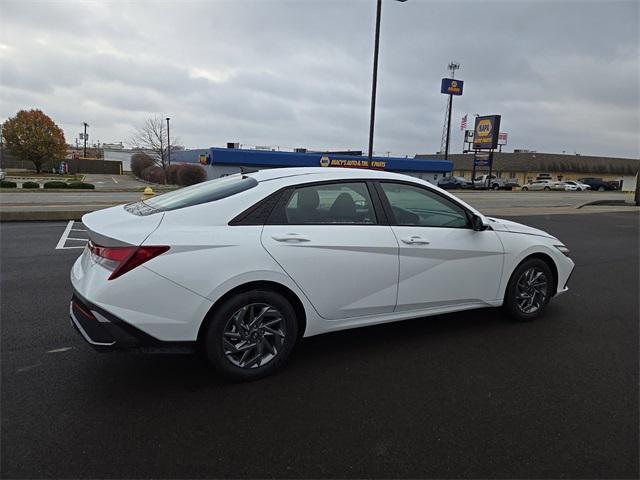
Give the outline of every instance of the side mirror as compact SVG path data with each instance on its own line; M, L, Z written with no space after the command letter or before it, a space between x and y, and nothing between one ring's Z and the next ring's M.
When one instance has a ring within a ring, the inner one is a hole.
M485 230L485 226L483 222L481 217L475 214L474 214L471 219L471 225L473 230L476 231L481 231Z

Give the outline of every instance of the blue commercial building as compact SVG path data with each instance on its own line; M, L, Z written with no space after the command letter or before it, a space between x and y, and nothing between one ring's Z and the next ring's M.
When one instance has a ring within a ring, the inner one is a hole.
M451 161L396 157L374 157L369 166L366 156L343 153L321 152L291 152L267 150L255 150L236 148L213 148L197 149L172 152L172 162L189 163L198 163L205 167L209 179L240 172L241 167L248 169L261 169L291 167L318 167L369 168L406 174L436 183L438 179L452 172L453 166Z

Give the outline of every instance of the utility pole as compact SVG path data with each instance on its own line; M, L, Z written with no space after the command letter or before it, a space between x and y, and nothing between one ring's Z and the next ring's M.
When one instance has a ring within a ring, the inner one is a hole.
M84 142L84 150L83 157L86 158L87 154L86 150L87 146L87 128L89 125L85 122L83 122L84 130L83 138Z
M169 124L170 118L168 117L166 118L167 126L167 156L168 160L167 165L168 167L171 163L170 146L170 135Z

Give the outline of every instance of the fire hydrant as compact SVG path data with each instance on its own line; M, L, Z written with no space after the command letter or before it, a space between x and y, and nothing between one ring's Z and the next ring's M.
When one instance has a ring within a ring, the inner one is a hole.
M144 192L143 190L142 201L151 197L155 194L152 188L150 187L145 187Z

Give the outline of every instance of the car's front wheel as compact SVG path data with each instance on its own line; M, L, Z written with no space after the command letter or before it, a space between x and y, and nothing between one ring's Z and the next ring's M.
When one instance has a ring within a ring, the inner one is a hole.
M523 191L527 191L528 189L528 187L527 186L523 186L522 189Z
M521 263L513 273L509 281L505 295L504 307L512 318L519 321L530 321L541 315L545 309L552 295L553 281L553 275L547 263L539 258L531 258Z
M605 187L604 186L600 186L598 189L599 192L603 192L605 191Z
M298 326L295 310L287 299L278 293L264 290L252 290L229 298L214 312L204 337L204 345L207 358L216 371L230 379L244 381L254 380L270 374L282 366L286 361L294 347L298 336Z

